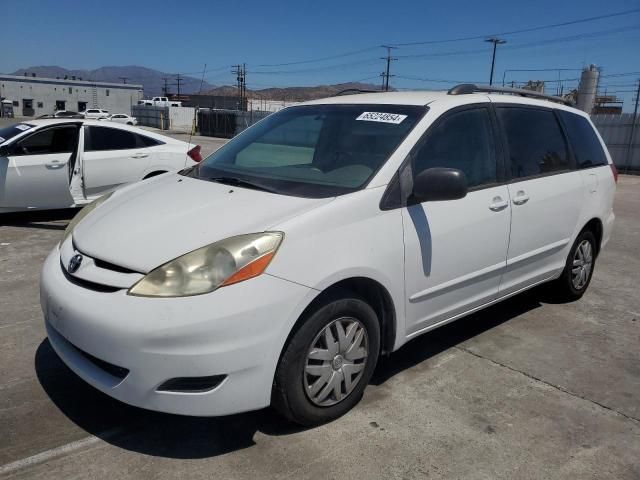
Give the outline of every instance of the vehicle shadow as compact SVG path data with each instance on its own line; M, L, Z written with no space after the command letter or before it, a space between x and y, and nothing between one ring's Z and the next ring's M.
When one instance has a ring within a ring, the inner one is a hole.
M169 458L188 459L212 457L247 448L255 444L254 435L258 432L271 436L289 435L305 429L285 420L270 409L222 417L190 417L152 412L127 405L109 397L87 384L66 367L46 339L38 347L35 357L35 369L40 384L56 406L74 423L89 433L117 447L144 454ZM390 356L381 359L370 383L379 386L395 375L420 363L445 350L541 305L534 292L524 294L448 325L415 339Z
M0 226L15 226L23 228L45 229L54 230L64 230L67 224L77 213L80 209L70 208L68 209L50 210L6 213L0 214Z

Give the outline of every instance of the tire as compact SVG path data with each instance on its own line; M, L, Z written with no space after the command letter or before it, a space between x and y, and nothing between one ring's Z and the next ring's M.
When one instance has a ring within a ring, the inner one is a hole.
M127 126L128 125L132 126L134 124L131 122L127 122Z
M589 230L585 230L579 234L570 251L563 271L560 277L551 284L551 292L555 299L568 302L580 299L586 291L590 283L595 265L597 246L596 240L594 234ZM578 279L581 271L583 276Z
M294 422L306 426L319 425L342 416L358 403L374 371L380 350L380 328L376 313L363 299L351 294L336 298L331 298L304 317L300 326L290 338L283 351L276 371L272 393L272 406L282 415ZM327 329L331 335L334 343L327 342ZM340 328L344 334L342 343L338 340ZM362 357L364 347L367 356Z

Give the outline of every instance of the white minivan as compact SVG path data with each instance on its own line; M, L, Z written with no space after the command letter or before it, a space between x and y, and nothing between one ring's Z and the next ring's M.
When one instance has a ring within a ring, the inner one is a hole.
M461 85L447 92L398 92L343 95L290 107L266 117L189 170L129 186L103 197L79 213L44 264L41 281L41 302L50 344L69 367L90 384L121 401L148 409L197 416L223 415L273 406L287 417L303 425L319 424L344 414L359 401L380 356L395 351L412 338L544 282L551 282L557 295L568 300L580 298L588 287L598 254L610 237L614 216L612 209L617 173L605 146L587 116L556 98L519 90Z

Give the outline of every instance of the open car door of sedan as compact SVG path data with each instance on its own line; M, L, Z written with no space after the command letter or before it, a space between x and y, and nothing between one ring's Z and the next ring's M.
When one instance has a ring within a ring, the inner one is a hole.
M8 211L13 210L66 208L74 205L74 201L69 189L70 177L77 153L80 125L67 123L44 127L18 139L14 142L0 147L0 210Z

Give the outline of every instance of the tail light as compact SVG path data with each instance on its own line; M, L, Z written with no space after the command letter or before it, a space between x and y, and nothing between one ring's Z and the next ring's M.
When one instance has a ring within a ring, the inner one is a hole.
M201 150L201 145L197 145L187 152L187 154L193 161L198 162L202 161Z
M618 180L618 171L616 167L612 162L610 165L613 174L614 180L617 184Z

